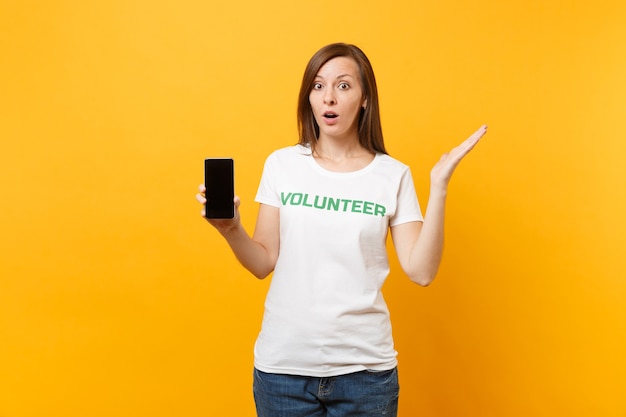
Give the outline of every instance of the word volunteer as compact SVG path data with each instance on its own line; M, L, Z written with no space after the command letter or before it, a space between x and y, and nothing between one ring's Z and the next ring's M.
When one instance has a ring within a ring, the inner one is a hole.
M359 213L376 216L384 217L386 212L385 206L372 202L360 200L354 200L316 195L312 197L307 193L295 193L291 192L287 193L281 192L281 200L283 205L310 207L312 208L340 212L346 212Z

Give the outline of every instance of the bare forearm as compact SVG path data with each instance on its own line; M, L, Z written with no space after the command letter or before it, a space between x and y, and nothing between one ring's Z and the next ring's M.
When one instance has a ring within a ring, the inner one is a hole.
M259 210L254 237L249 236L241 223L239 208L241 202L237 195L233 201L236 213L232 219L215 219L206 217L206 188L204 184L199 184L199 191L196 195L197 201L203 205L201 216L217 230L226 240L237 258L243 266L260 279L264 278L272 272L278 258L279 240L279 213L278 208L261 204Z
M434 279L438 271L442 257L444 242L444 228L446 196L447 192L445 189L431 189L431 191L422 228L411 252L410 259L411 271L410 276L413 281L424 286L430 284Z
M487 130L487 126L483 125L467 139L448 153L445 153L432 169L430 177L431 181L430 194L425 217L422 225L409 224L401 225L392 228L392 234L402 267L412 281L424 286L429 284L435 278L441 262L444 242L444 231L445 209L448 185L451 177L458 164L474 147Z
M250 237L241 224L227 231L219 231L226 240L236 257L243 266L259 279L264 278L273 271L276 261L269 251L261 243L254 240Z

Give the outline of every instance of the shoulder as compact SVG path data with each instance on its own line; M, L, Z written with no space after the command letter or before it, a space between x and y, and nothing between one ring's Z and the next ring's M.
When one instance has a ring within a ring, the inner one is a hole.
M410 167L406 164L391 156L387 154L377 154L379 168L384 170L390 173L397 173L401 175L407 172L410 172Z
M311 154L310 149L301 145L294 145L275 150L265 159L265 170L278 170L287 169L289 170L302 165Z
M268 159L276 159L293 158L297 158L298 156L302 156L311 155L311 151L309 147L307 147L297 144L299 145L294 145L278 149L272 152L268 157Z
M310 156L311 152L310 148L300 145L294 145L275 150L266 158L266 163L286 163L294 161L301 161L303 157Z

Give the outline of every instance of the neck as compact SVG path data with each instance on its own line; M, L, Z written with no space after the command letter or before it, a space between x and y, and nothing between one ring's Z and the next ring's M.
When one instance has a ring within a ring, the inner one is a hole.
M331 160L341 160L361 157L365 154L372 154L361 145L357 137L346 140L344 139L340 140L327 137L320 137L315 145L313 149L313 155L317 158Z
M320 166L328 170L338 172L351 172L359 170L368 165L375 157L375 153L369 151L360 145L358 140L349 142L343 141L327 140L321 139L315 145L313 149L313 156Z

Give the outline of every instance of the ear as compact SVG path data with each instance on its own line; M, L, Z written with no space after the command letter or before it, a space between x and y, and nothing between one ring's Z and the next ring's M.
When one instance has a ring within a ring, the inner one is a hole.
M362 103L362 108L365 110L367 107L367 98L365 98Z

